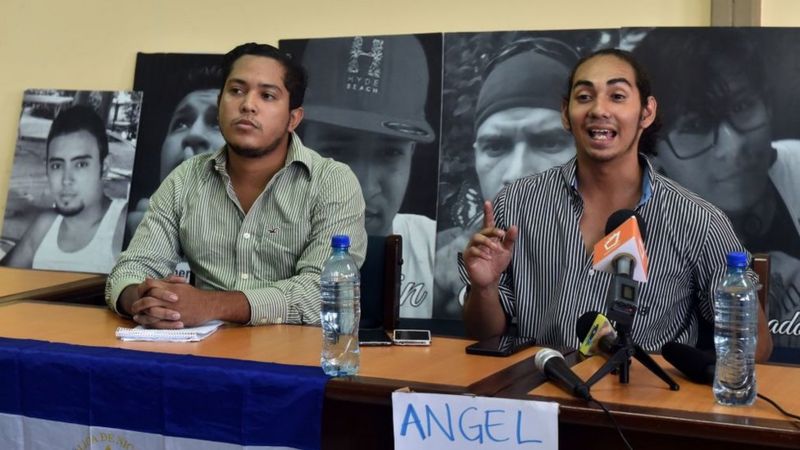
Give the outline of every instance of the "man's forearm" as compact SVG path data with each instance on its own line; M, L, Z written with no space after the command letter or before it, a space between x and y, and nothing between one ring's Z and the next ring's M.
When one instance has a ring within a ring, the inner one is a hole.
M484 288L472 287L469 291L464 307L463 319L468 336L477 339L481 339L502 334L505 332L507 326L505 314L500 304L498 287L496 285Z
M208 296L205 300L208 306L210 316L214 319L243 324L250 322L251 315L250 304L245 294L239 291L202 291Z

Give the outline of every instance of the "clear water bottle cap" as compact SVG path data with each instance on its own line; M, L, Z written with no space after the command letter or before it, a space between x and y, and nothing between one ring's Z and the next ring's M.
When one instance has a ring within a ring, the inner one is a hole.
M731 252L727 254L726 259L728 267L747 267L747 256L744 252L740 252L734 251L736 252Z
M350 248L350 239L348 235L334 235L331 240L331 248Z

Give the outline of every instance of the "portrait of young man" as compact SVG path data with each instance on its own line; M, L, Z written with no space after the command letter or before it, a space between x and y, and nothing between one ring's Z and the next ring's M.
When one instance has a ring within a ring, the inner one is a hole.
M578 59L578 52L592 49L608 34L600 30L596 32L502 33L471 33L457 34L446 42L446 57L458 60L473 51L475 55L459 64L446 58L445 93L458 92L456 97L445 95L444 111L454 110L443 115L443 128L448 132L443 137L442 181L440 185L440 205L436 255L434 316L443 319L456 319L461 317L466 286L459 277L456 261L472 235L480 229L482 218L482 203L495 197L502 187L521 177L534 174L564 163L574 156L575 152L571 137L562 127L560 110L563 85L571 67ZM479 74L478 83L464 76L468 64ZM478 91L471 94L471 86L478 86ZM463 105L470 105L472 110L465 110Z
M784 43L795 42L799 34L792 30L682 29L656 29L649 32L634 51L653 77L653 90L659 100L665 127L657 143L658 156L655 161L661 171L721 209L730 219L738 236L750 252L768 252L771 256L771 271L768 308L771 331L775 345L774 360L795 361L800 357L800 193L800 141L794 125L792 110L778 108L778 97L796 98L790 83L776 82L775 78L798 74L797 69L768 63L769 48L787 48ZM679 57L683 63L677 66L668 61Z
M127 249L122 254L107 280L106 299L111 309L147 327L176 328L195 326L216 319L252 325L280 323L315 324L320 323L320 271L330 252L330 240L335 233L351 236L351 253L358 264L363 262L367 241L364 225L364 200L356 177L346 165L321 156L303 144L294 131L302 120L307 77L304 68L283 52L267 44L246 43L234 48L222 58L222 83L217 101L219 128L226 143L213 152L195 155L170 172L150 199L149 206ZM175 266L184 259L194 274L193 284L174 274Z
M24 108L19 148L29 146L34 153L38 149L36 133L45 133L41 159L36 158L47 183L40 192L33 182L30 163L25 154L20 154L15 163L16 176L26 179L29 200L49 201L49 208L29 208L27 214L34 216L14 246L3 258L3 264L14 267L99 273L109 273L121 249L129 179L135 150L134 146L140 99L129 94L88 92L72 92L68 95L42 94L25 96L33 101L36 97L44 102ZM4 230L10 233L18 220L15 211L22 206L10 195ZM109 116L109 120L102 119L98 110ZM54 116L51 122L43 118L50 114ZM76 99L87 102L75 104Z
M438 156L438 127L441 66L441 35L398 35L394 36L364 36L281 42L281 47L298 57L309 70L309 91L305 106L305 119L298 132L306 144L328 157L346 163L358 177L366 204L366 230L372 236L399 234L403 237L403 260L400 294L400 317L408 319L430 319L432 314L436 192Z

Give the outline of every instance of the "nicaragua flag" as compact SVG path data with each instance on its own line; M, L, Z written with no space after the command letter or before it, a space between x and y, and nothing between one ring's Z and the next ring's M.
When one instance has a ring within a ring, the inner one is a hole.
M41 450L59 448L76 450L225 449L316 449L320 447L323 395L327 378L319 367L295 366L218 358L166 354L118 349L0 338L0 449Z

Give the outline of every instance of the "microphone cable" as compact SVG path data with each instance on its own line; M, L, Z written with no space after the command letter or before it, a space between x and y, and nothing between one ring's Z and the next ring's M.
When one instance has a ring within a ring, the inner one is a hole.
M792 418L796 420L800 420L800 416L790 413L782 408L779 404L771 399L760 393L756 393L757 397L762 399L768 402L780 412L786 416Z
M598 400L591 396L590 395L589 402L593 402L599 406L605 413L608 416L625 445L628 450L633 450L633 448L623 433L621 428L611 412L605 405Z
M661 353L665 360L672 365L693 382L700 384L713 385L714 371L716 360L715 356L707 352L703 352L691 346L685 344L674 342L670 342L662 346ZM781 407L778 403L761 393L757 392L756 396L767 402L785 416L796 420L800 420L800 416L790 413Z
M596 404L601 408L611 421L627 449L633 450L633 448L625 436L621 428L613 415L607 407L601 402L593 397L590 396L589 402L592 402ZM760 393L757 393L757 397L762 399L770 404L780 412L786 416L800 421L800 416L791 413L782 408L779 404L768 397Z

